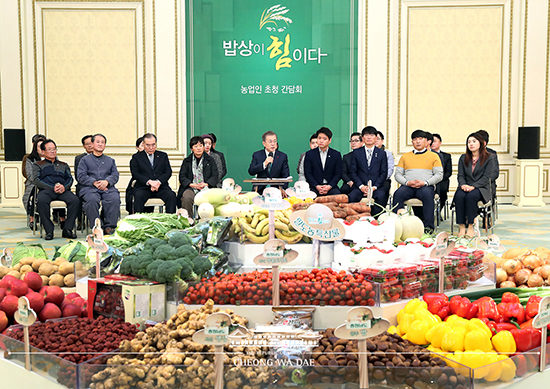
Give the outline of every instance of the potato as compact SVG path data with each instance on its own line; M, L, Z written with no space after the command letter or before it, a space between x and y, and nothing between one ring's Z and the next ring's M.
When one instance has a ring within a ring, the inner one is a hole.
M76 277L79 279L87 276L88 274L87 270L85 269L81 269L76 271Z
M38 270L39 274L41 275L50 276L55 272L53 264L50 262L43 262L45 263L41 264Z
M74 261L75 267L76 270L80 270L84 268L84 266L81 261L76 261L75 263Z
M20 269L20 274L23 275L29 272L33 272L33 270L32 266L28 265L22 265Z
M67 275L75 272L75 266L73 263L69 262L63 262L59 267L58 271L61 275L65 276Z
M12 270L19 271L22 265L20 264L22 263L20 263L16 264L16 265L12 267Z
M65 285L64 282L64 278L62 275L58 274L54 274L50 276L49 281L49 285L52 286L57 286L62 287Z
M34 271L38 272L39 268L43 262L48 262L47 259L43 258L38 258L33 261L32 266L34 270Z
M49 283L49 277L47 276L41 275L42 281L42 286L47 286Z
M5 266L0 266L0 279L2 278L9 273L10 270L11 269Z
M21 276L19 272L14 270L12 270L6 275L11 275L18 279L20 279L20 275Z
M73 274L69 274L64 277L64 282L65 286L70 287L74 287L76 284L75 279L75 275Z
M32 264L35 260L35 258L33 257L25 257L21 259L19 263L21 263L21 265L32 265Z
M69 262L68 261L66 258L62 257L58 257L53 261L54 265L58 265L58 267L61 263L65 262Z

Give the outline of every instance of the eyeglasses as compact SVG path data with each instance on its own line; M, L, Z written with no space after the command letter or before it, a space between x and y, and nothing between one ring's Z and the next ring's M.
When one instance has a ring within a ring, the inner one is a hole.
M47 152L53 152L57 151L57 148L48 148L44 150Z
M266 140L265 142L269 144L277 144L277 140Z
M348 142L353 143L360 143L361 141L362 140L353 139Z

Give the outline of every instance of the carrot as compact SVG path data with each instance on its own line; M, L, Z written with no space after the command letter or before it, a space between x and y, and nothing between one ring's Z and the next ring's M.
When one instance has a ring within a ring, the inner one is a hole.
M339 194L341 195L334 195L320 196L315 199L316 204L317 203L327 203L331 202L342 203L348 203L348 196L343 194Z
M370 212L371 211L370 206L369 206L365 203L358 202L356 203L349 203L344 205L340 205L342 206L351 208L357 212L360 213Z
M292 208L294 211L299 210L303 210L309 208L309 206L313 203L309 203L303 202L301 203L297 203L292 205Z
M338 203L334 202L330 202L326 203L322 203L325 205L329 207L338 207L339 205Z
M361 212L358 212L353 209L354 208L349 207L342 206L340 209L342 209L346 212L348 216L356 215Z
M333 217L336 218L347 219L347 213L345 211L341 210L335 210L337 211L333 211Z
M345 220L349 222L355 221L360 219L361 217L370 216L371 216L370 213L361 213L359 214L358 214L346 217Z

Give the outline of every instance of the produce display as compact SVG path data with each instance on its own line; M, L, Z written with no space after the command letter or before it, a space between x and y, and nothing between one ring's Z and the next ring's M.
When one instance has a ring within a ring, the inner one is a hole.
M488 258L497 263L497 287L504 288L513 287L530 288L550 285L550 249L540 247L534 250L524 249L510 249L503 253L501 258L492 254Z
M29 328L29 339L31 345L41 350L52 354L72 363L77 364L90 360L101 354L110 352L118 348L121 341L131 341L137 332L136 326L126 323L119 319L100 317L96 319L80 318L72 318L55 322L39 323ZM57 375L58 382L69 387L74 387L76 382L76 368L62 368ZM22 342L23 338L23 331L21 327L12 329L7 332L8 336Z
M321 203L332 210L334 218L340 218L350 222L358 220L362 217L371 216L370 212L371 208L365 203L360 202L356 203L348 203L348 199L347 195L332 195L328 196L323 196L315 198L315 203ZM307 209L311 203L308 202L295 202L292 206L293 210L298 210Z
M360 274L350 274L343 271L337 272L329 268L327 269L314 269L280 273L280 297L282 305L306 305L375 306L377 299L377 294L372 283ZM213 277L207 279L203 279L198 283L190 285L187 295L183 298L184 304L204 304L210 297L216 304L267 305L272 304L272 281L271 272L267 270L255 271L236 274L223 274L219 272Z
M90 389L102 389L118 387L135 388L185 388L194 389L214 387L214 375L213 356L214 346L204 346L192 341L193 334L204 327L206 317L212 313L222 311L215 306L212 300L208 300L204 306L195 310L188 310L181 304L177 312L164 324L158 324L136 334L135 339L123 341L120 345L121 354L108 359L108 365L116 365L107 368L100 366L88 366L89 372L94 372L91 378ZM267 347L248 347L245 355L242 347L224 346L226 353L224 364L233 364L237 366L224 370L225 387L231 389L265 387L270 377L265 367L253 366L242 367L244 360L253 360L257 354L261 358ZM248 321L229 310L224 310L230 316L233 324L246 326Z
M64 287L74 287L76 284L76 279L86 276L87 272L81 261L69 262L65 257L57 257L53 262L46 258L23 257L18 262L10 268L4 266L0 266L0 280L7 276L11 276L17 279L20 279L36 287L40 279L40 286L45 285Z
M233 219L234 223L234 233L239 235L241 243L247 241L257 244L264 244L269 238L269 215L268 210L257 207L254 207L253 213ZM280 211L275 211L275 236L289 244L295 244L302 240L307 243L311 242L310 238L296 231L290 223L289 218L292 211L288 210Z

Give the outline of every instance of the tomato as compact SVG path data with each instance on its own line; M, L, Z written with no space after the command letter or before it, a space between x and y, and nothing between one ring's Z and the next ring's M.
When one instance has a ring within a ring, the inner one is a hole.
M345 292L345 296L347 299L351 299L353 295L352 291L350 290L346 290Z
M354 304L354 300L348 300L347 303L348 306L353 306Z

